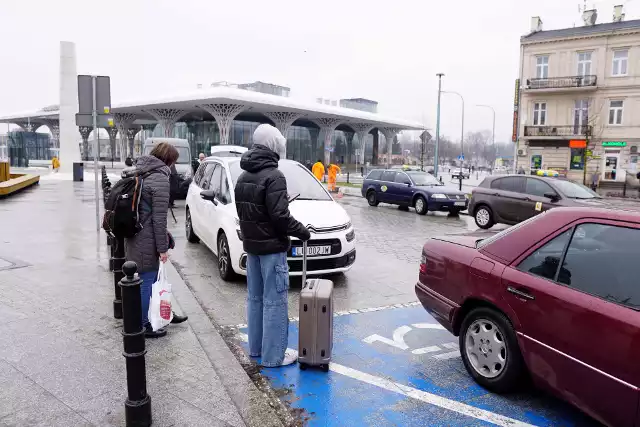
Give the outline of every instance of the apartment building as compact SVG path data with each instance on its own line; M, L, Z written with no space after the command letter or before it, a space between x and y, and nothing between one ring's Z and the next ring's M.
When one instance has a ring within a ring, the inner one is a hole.
M555 169L565 173L571 181L581 182L586 178L588 184L596 172L602 183L623 183L627 173L637 173L640 138L640 20L624 20L621 6L615 6L612 22L597 24L597 12L591 9L583 13L584 25L571 28L544 31L539 17L533 17L531 32L521 38L520 95L517 103L518 131L517 164L529 173L534 173L538 169Z

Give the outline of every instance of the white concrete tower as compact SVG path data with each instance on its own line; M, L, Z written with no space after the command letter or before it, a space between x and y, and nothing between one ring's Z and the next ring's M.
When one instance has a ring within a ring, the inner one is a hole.
M60 84L59 139L61 171L71 173L73 168L73 162L80 162L80 152L78 144L79 135L75 120L75 115L78 111L78 99L76 57L75 43L72 42L60 41Z

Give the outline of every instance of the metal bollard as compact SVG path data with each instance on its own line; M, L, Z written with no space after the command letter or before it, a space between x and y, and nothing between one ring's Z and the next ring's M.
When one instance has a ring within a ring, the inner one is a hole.
M113 269L114 287L113 314L115 319L123 319L123 312L121 292L120 281L124 278L123 265L125 262L125 257L124 238L113 238L111 249L112 257L110 261L110 265Z
M459 180L459 191L463 190L462 189L462 183L463 177L462 179L462 174L461 174L458 176Z
M123 354L126 361L127 391L128 396L125 402L125 418L127 427L147 427L152 425L151 399L147 392L146 386L145 341L144 330L142 326L141 291L140 289L142 282L137 273L137 265L131 261L127 261L122 267L126 276L121 281L122 295L124 312L122 333L123 337L124 350Z
M348 171L347 172L347 183L350 183L350 175Z
M109 262L109 271L112 272L114 271L114 253L115 245L113 236L107 234L107 245L109 249L109 253L110 257Z

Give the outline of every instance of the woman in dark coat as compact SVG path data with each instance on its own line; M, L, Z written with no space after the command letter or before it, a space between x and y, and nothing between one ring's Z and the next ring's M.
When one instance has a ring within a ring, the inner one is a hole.
M140 216L141 231L134 237L126 239L125 245L126 259L137 263L139 276L143 282L141 286L142 310L142 321L146 337L158 337L166 335L166 330L153 331L148 321L148 313L153 283L156 281L160 262L166 262L168 258L167 252L170 248L170 240L167 228L167 222L170 194L170 168L177 161L179 153L171 144L163 142L155 146L149 155L144 155L137 159L135 167L130 173L136 173L143 177L141 200L138 211ZM175 315L173 323L177 323L186 319Z

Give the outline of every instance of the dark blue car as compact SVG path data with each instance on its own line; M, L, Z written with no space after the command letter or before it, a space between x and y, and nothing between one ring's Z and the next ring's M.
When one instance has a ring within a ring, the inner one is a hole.
M365 179L362 188L362 194L367 200L370 206L376 206L380 203L396 204L404 208L414 207L417 214L423 215L430 211L447 211L454 214L467 209L468 199L465 193L456 189L448 187L438 181L433 175L419 171L404 171L377 169L371 171Z

